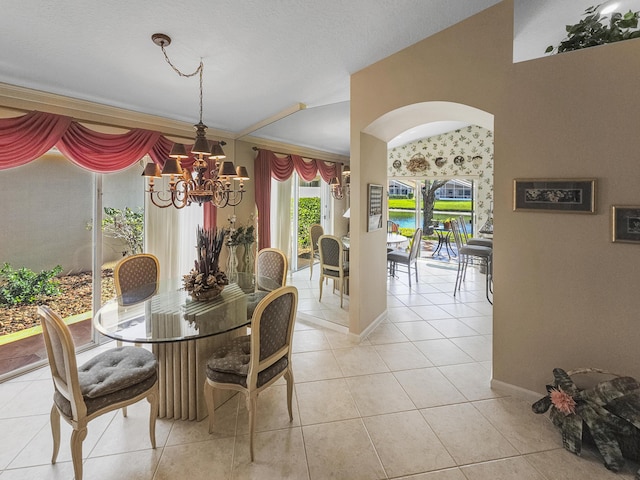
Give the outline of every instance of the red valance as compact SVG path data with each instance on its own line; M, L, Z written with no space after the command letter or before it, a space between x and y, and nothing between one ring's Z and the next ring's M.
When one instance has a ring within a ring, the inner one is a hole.
M33 111L19 117L0 119L0 170L21 166L42 156L54 146L68 159L82 168L99 173L108 173L122 170L132 165L147 154L158 164L162 166L174 143L158 132L141 129L133 129L123 134L106 134L93 131L68 117L44 112ZM205 224L215 224L216 218L215 209L205 208ZM194 157L180 161L183 167L188 169L193 165Z
M77 165L88 170L101 173L115 172L131 166L148 153L155 162L162 166L174 143L158 132L141 129L133 129L123 134L108 134L96 132L65 116L34 111L20 117L0 119L0 170L19 166L39 158L53 147L57 147L64 156ZM194 159L190 157L181 162L183 167L190 168Z
M312 181L318 173L325 182L329 183L332 178L336 177L340 178L342 164L325 162L321 160L311 159L306 160L298 155L290 155L280 158L273 151L259 149L254 162L255 185L255 199L258 212L258 245L259 249L270 247L270 198L271 192L270 177L280 181L285 181L291 176L294 170L306 181Z
M43 155L55 145L72 123L72 119L68 117L39 112L31 112L23 116L15 118L0 119L0 169L5 169L22 165L32 161Z

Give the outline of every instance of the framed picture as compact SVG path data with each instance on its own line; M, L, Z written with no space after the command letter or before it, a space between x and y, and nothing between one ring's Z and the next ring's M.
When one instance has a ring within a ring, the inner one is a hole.
M613 242L640 243L640 206L612 206L612 237Z
M368 184L368 218L367 231L374 231L382 228L383 200L383 186L376 184Z
M595 179L514 179L514 185L513 210L564 212L575 213L595 213Z

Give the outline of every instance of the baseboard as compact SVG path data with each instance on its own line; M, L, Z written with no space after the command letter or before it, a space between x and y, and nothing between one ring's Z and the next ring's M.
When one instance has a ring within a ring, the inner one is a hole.
M303 312L298 311L296 315L300 319L312 324L316 325L341 333L345 334L349 334L349 328L320 318L309 315Z
M388 314L388 310L385 309L365 330L358 335L354 334L353 336L358 338L359 342L363 340L382 322L387 319Z
M495 390L505 394L511 396L533 403L539 400L546 394L539 393L497 380L493 379L491 381L491 388Z

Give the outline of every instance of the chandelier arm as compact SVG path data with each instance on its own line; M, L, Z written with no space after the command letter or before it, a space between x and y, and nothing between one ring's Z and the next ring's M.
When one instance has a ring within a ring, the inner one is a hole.
M148 193L150 193L150 199L153 204L157 207L162 208L166 208L172 206L171 198L167 199L163 199L161 193L163 192L153 191Z
M240 204L243 198L244 190L238 190L240 191L236 191L230 192L230 193L227 197L227 204L228 206L232 206L234 207ZM239 197L238 199L238 195L239 193ZM233 195L230 194L232 193Z

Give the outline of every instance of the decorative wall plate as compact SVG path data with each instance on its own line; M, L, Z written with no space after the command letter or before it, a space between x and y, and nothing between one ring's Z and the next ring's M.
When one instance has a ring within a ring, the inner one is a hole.
M427 160L423 154L419 153L411 157L407 165L407 170L414 173L424 171L428 169L428 164Z
M435 160L435 165L438 167L442 167L447 161L444 157L437 157Z
M456 166L461 166L464 162L465 160L463 156L457 155L459 156L454 157L454 159L453 161Z
M399 160L395 160L392 165L396 170L399 170L401 167L402 166L402 162Z

